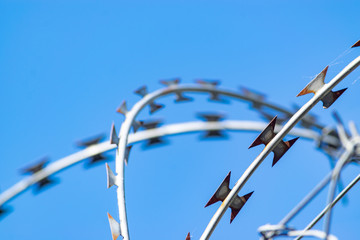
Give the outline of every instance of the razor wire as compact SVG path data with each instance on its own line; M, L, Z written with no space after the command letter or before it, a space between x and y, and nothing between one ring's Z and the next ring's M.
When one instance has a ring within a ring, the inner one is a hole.
M297 140L285 142L281 140L286 135L290 135L315 140L319 148L332 157L337 159L337 155L333 150L338 150L345 147L342 135L316 122L308 113L317 102L322 101L324 108L329 107L345 90L334 92L330 91L334 87L360 64L360 56L354 60L327 84L323 83L327 69L326 67L299 95L311 92L315 93L314 97L305 104L295 113L266 102L264 97L244 88L241 93L217 88L219 82L198 80L198 85L181 85L177 79L173 81L161 81L168 87L149 93L145 86L135 91L143 98L133 106L131 110L127 109L126 102L122 103L117 112L124 114L125 119L117 136L114 124L112 127L110 141L108 142L85 145L85 149L55 162L44 168L45 161L33 171L31 176L19 182L9 189L0 194L0 209L4 208L4 204L31 186L42 181L48 177L86 158L97 156L102 153L116 148L116 176L107 165L108 179L108 186L117 185L117 193L120 221L120 225L109 215L111 229L114 239L121 235L125 240L130 239L129 234L125 201L124 180L124 167L127 163L131 144L142 141L156 139L163 136L203 131L210 133L223 130L260 131L264 130L257 139L257 145L262 143L266 145L265 148L249 167L235 185L233 189L229 189L229 183L224 180L227 185L226 196L222 199L214 199L218 201L224 201L213 217L200 239L208 239L228 207L232 207L233 202L242 201L240 209L251 195L246 198L237 196L239 191L268 154L272 151L276 154L278 144L288 147L285 151ZM219 116L203 116L206 122L193 122L173 124L157 127L158 123L146 124L136 121L136 117L145 106L149 105L151 114L164 106L155 103L155 100L166 95L175 94L177 102L187 101L191 99L182 94L187 93L193 93L204 92L210 94L210 100L217 101L223 101L220 96L225 96L250 102L253 108L259 111L260 115L266 118L271 116L264 110L264 106L282 114L283 119L274 117L269 125L260 122L248 121L221 121ZM300 232L292 229L287 231L287 236L312 236L333 239L333 235L328 235L328 229L323 232L315 230L309 231L311 227ZM342 168L336 165L331 175L332 186L336 185L337 177ZM329 209L332 208L339 196L332 202L333 195L329 200ZM355 152L344 151L350 155L343 162L349 161ZM266 129L272 136L268 139L262 135ZM298 122L302 123L302 128L293 128ZM136 132L141 125L147 130ZM288 119L287 123L282 128L281 123ZM307 198L312 200L316 193ZM328 176L325 185L331 180ZM131 127L135 131L130 135ZM350 126L354 133L355 126ZM349 187L343 195L356 183ZM287 221L279 225L285 226ZM320 133L310 128L316 128ZM187 239L191 239L189 233Z

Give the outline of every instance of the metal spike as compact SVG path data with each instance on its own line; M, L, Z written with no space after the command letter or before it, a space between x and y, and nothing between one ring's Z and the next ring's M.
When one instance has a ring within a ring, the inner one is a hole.
M205 206L206 207L211 205L219 201L224 201L230 192L231 190L229 187L230 178L231 174L231 170L222 182L214 194ZM254 192L252 192L240 197L238 196L237 195L229 207L231 208L231 214L230 223L233 223L232 222L246 202L250 197L253 193Z
M272 120L267 126L258 136L249 147L249 149L258 145L263 144L266 146L275 136L276 135L274 131L277 117L275 116ZM286 142L285 143L282 139L276 147L272 150L274 154L272 166L274 166L279 160L288 150L297 140L299 138L295 138L291 140Z
M277 116L276 115L266 127L258 136L249 147L248 149L257 146L261 144L267 145L272 139L275 135L274 130L276 123Z
M52 179L50 179L47 177L44 178L37 182L35 190L36 194L37 193L44 189L45 187L49 187L49 186L57 183L57 181Z
M100 153L95 155L91 157L90 156L90 161L88 162L87 167L89 167L91 165L104 161L108 159L108 157L104 156L104 155Z
M32 166L22 169L21 172L23 174L35 174L43 169L44 169L45 166L49 161L47 157L44 158L36 164ZM47 177L43 178L36 183L34 191L37 193L41 190L46 186L53 184L54 184L58 181L56 181Z
M224 201L227 196L231 190L230 191L229 184L231 175L231 171L230 171L220 185L213 195L210 199L205 206L205 208L219 201Z
M120 225L108 212L108 218L111 231L112 235L112 239L115 240L120 236L121 236L121 230Z
M123 101L119 107L117 108L116 112L123 114L125 116L128 112L126 101Z
M249 89L245 87L240 87L241 92L247 97L251 99L252 101L252 108L257 109L261 109L263 105L262 102L264 102L266 97L266 95Z
M118 145L119 143L119 137L117 135L116 130L114 124L115 123L112 123L110 135L110 142L111 144L115 144Z
M157 111L165 107L163 106L165 105L159 104L154 103L156 102L151 102L150 104L149 102L150 110L150 114L152 114Z
M160 83L166 86L170 87L174 87L178 85L180 81L179 77L174 79L170 80L161 80ZM184 96L183 95L181 91L176 91L174 92L176 96L175 102L180 102L191 101L192 99L192 98Z
M132 126L134 133L137 132L138 129L142 126L143 122L144 121L138 121L134 120L132 124Z
M139 95L143 97L148 94L148 91L146 86L145 85L143 86L138 89L134 91L134 93Z
M296 96L301 96L310 93L314 93L315 95L317 91L318 91L325 85L324 80L325 79L328 68L328 66L320 73ZM331 91L320 100L323 102L323 108L329 108L346 89L346 88L335 92Z
M297 97L310 93L314 93L314 94L325 85L324 80L326 76L327 72L329 66L326 66L311 82L307 84L307 86L295 97Z
M160 120L153 120L149 121L143 122L142 127L146 129L147 130L156 128L163 122Z
M156 128L163 122L159 120L155 120L153 121L143 122L143 123L142 127L146 129L147 130ZM155 138L150 138L145 145L145 147L150 147L150 146L159 144L164 143L164 139L163 141L160 137L153 137Z
M174 78L176 79L168 80L160 80L160 83L166 86L170 87L175 86L179 84L180 80L179 78Z
M125 156L124 160L126 165L128 164L130 151L133 146L131 145L132 146L127 146L125 150Z
M332 92L332 91L330 92L326 95L324 97L321 101L323 102L323 108L328 108L343 94L347 89L348 88L343 88L345 89L342 89L338 91Z
M353 44L351 48L358 47L360 46L360 40L358 40L354 45Z
M254 191L253 191L249 193L240 197L238 196L236 196L236 197L233 202L232 202L230 206L231 210L231 214L230 223L231 224L234 219L245 204L249 198L250 198Z
M165 106L161 104L157 104L153 101L149 103L150 109L150 114L154 113L155 112L164 107ZM145 97L148 93L147 87L145 86L143 86L141 87L134 92L135 93L143 97Z
M118 186L117 181L117 179L115 175L107 163L105 163L106 167L107 177L107 188L109 188L113 186L114 185Z
M185 240L191 240L190 235L190 231L187 235Z
M224 119L224 115L223 114L211 113L197 113L198 117L205 120L207 122L218 122ZM200 137L203 138L214 138L212 137L221 138L226 138L227 136L223 131L219 130L209 130L211 131L207 131L204 136Z
M45 168L45 165L48 164L49 161L47 157L45 157L39 162L32 166L22 169L21 172L23 174L35 174ZM36 186L34 190L35 192L36 194L46 186L57 183L55 182L57 181L47 178L49 177L44 177L44 178L38 181L35 185Z
M190 97L188 97L183 95L182 92L177 91L176 93L175 91L176 97L175 102L182 102L191 101L194 99Z
M197 83L206 87L212 87L214 88L220 84L220 81L218 80L207 80L199 79L195 81Z
M49 161L47 157L42 158L38 163L37 163L31 166L25 168L21 170L22 175L23 174L27 174L28 173L33 174L38 172L44 168L46 164L48 164Z
M2 205L0 205L0 219L4 217L5 215L9 214L12 210L12 208L6 207L5 207Z
M216 80L205 80L199 79L195 82L207 88L210 88L215 89L220 83L220 81ZM220 94L215 92L210 92L210 100L215 101L224 102L222 103L226 103L228 102L220 98Z
M273 162L272 163L272 168L280 159L290 148L299 138L300 137L298 137L291 140L284 142L285 141L280 141L278 145L274 148L273 152L274 152Z
M81 147L85 147L85 148L90 146L98 144L98 143L104 139L104 135L99 135L99 136L92 138L88 140L79 141L77 142L77 146Z
M197 115L198 117L203 119L208 122L217 122L223 120L225 116L223 114L215 113L198 113Z

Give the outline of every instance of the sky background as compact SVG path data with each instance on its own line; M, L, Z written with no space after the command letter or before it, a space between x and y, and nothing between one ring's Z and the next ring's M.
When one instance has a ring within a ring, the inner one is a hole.
M159 80L180 77L183 83L190 83L199 78L220 79L224 88L233 89L244 86L267 94L269 101L290 109L293 103L304 104L311 96L295 97L306 84L326 66L330 65L327 81L360 53L360 49L355 49L346 55L339 56L359 39L360 1L132 1L113 0L103 1L38 1L0 0L0 109L1 113L0 166L0 192L24 178L18 171L46 155L53 161L78 151L74 142L103 133L108 134L113 120L119 130L123 117L114 111L124 99L130 107L140 99L132 91L145 84L152 91L160 88ZM220 203L203 208L228 172L232 171L231 188L263 147L247 149L258 133L231 132L227 140L199 141L199 133L167 138L169 145L146 149L139 143L133 147L126 171L126 194L130 235L134 239L185 239L187 232L191 231L192 239L198 239ZM46 191L34 195L31 189L7 204L13 211L0 221L0 239L35 239L39 240L82 239L111 239L106 212L118 219L115 189L106 189L106 172L103 164L87 169L81 163L53 176L60 182ZM275 167L271 168L272 153L264 162L239 194L256 191L230 226L230 211L227 211L211 239L258 239L257 227L267 223L277 224L330 170L326 156L316 149L313 141L299 140ZM226 113L228 119L264 121L245 102L233 101L227 104L207 103L208 96L203 94L188 94L196 100L191 103L173 104L173 95L157 100L168 107L150 117L147 108L139 115L139 119L163 119L167 124L195 120L195 112L220 111ZM360 71L358 69L335 88L349 88L330 109L324 110L319 103L311 112L319 116L319 121L326 125L335 126L330 111L337 109L345 122L352 120L359 124ZM358 239L360 187L356 187L349 192L349 203L335 207L332 233L342 239ZM324 207L327 195L325 191L290 225L302 229ZM346 184L359 173L358 166L349 166L343 175L343 180ZM110 164L114 170L114 152L109 152ZM323 228L320 222L315 229Z

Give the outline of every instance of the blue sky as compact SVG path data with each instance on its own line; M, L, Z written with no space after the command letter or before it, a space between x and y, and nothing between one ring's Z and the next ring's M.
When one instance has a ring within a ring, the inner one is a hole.
M357 48L345 56L338 57L360 38L359 25L359 1L224 1L99 1L12 1L0 0L0 108L1 112L0 169L0 191L4 190L23 178L18 171L44 156L49 156L53 161L77 151L75 142L102 133L108 133L112 122L119 128L124 118L114 112L124 98L130 107L140 99L131 92L145 83L152 92L160 87L158 80L179 77L185 84L199 78L220 79L223 87L234 89L245 86L267 94L269 101L291 109L292 103L303 104L309 97L296 98L297 93L326 66L330 65L327 81L360 53ZM231 187L262 148L247 149L258 133L231 132L228 140L199 141L199 133L168 138L170 145L144 150L139 143L133 148L126 171L126 188L130 234L133 239L184 239L189 230L194 239L198 239L219 204L203 208L228 171L232 171ZM87 169L79 164L56 175L59 184L35 196L30 190L9 203L13 212L0 221L0 239L111 239L106 212L118 219L115 190L106 188L106 173L103 164ZM330 170L326 156L316 150L313 142L299 140L275 167L271 169L271 156L265 161L241 193L256 192L230 226L229 222L230 212L226 214L211 239L256 239L258 226L268 223L276 224ZM227 113L228 119L249 120L261 120L256 113L250 110L247 103L233 102L228 105L206 102L207 96L193 94L195 101L191 103L174 104L171 97L160 99L168 107L151 116L144 110L139 119L160 118L169 123L194 120L197 111L221 111ZM359 121L359 69L335 88L349 88L330 109L324 110L319 104L311 111L319 116L319 121L327 125L334 125L330 110L337 109L345 121ZM349 192L349 203L336 207L333 233L342 239L356 239L360 211L356 204L360 198L359 186ZM324 192L292 225L296 227L303 227L324 207L326 196ZM350 166L343 175L344 182L348 182L359 173L357 166ZM109 164L114 168L114 160Z

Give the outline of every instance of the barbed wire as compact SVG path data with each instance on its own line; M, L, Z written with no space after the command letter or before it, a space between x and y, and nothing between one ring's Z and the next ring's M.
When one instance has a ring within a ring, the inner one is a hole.
M360 139L354 124L350 124L351 138L347 135L342 124L338 122L337 131L318 123L315 117L307 113L321 100L324 108L329 108L346 89L339 90L334 92L332 90L338 83L360 65L360 57L357 57L326 85L324 81L328 67L315 77L297 96L309 93L315 93L311 99L295 112L290 111L266 101L265 95L243 88L240 93L235 91L218 88L219 81L197 80L197 85L181 85L179 79L167 81L161 81L166 87L149 94L145 85L134 92L142 97L129 111L125 100L116 111L126 116L118 136L114 124L111 129L110 141L100 143L101 137L80 143L85 149L61 159L46 166L48 160L43 160L39 163L24 170L32 175L17 183L7 190L0 194L0 214L5 212L5 203L37 183L39 188L51 183L50 176L83 160L89 158L94 162L104 160L103 153L116 148L116 170L115 175L107 164L108 188L116 184L120 224L108 214L113 240L121 235L126 240L130 239L127 217L124 186L125 184L124 167L129 161L129 154L132 144L146 140L148 145L161 143L161 137L192 132L205 132L205 137L221 137L224 130L249 131L262 131L249 148L264 144L265 148L242 175L232 189L229 186L230 172L206 206L219 201L223 202L210 221L200 239L208 240L228 207L232 209L231 222L250 197L252 192L239 198L238 194L247 181L270 152L274 152L273 166L295 142L297 138L287 141L282 140L285 136L290 135L313 140L324 153L335 159L343 151L332 172L296 207L277 225L270 225L259 228L263 238L268 239L278 236L297 236L297 240L304 236L312 236L320 238L337 239L329 233L330 229L331 209L347 192L350 188L357 183L359 176L346 187L334 200L334 196L340 173L347 163L359 157L360 151L358 147ZM253 121L223 120L224 116L217 114L199 114L204 121L172 124L159 127L160 121L139 121L135 119L144 107L149 106L151 114L165 106L155 102L159 98L170 94L174 94L178 103L192 100L183 94L199 92L209 93L211 101L228 101L222 97L244 100L251 103L252 109L258 111L263 118L271 120L269 124ZM330 181L330 187L327 208L304 230L299 231L286 227L287 223L321 191ZM310 230L323 215L328 212L324 226L324 231ZM268 109L276 110L278 117L273 115ZM294 127L300 122L299 129ZM138 131L141 126L146 130ZM358 41L353 47L359 46ZM186 239L190 239L189 233ZM283 121L287 123L282 126Z

